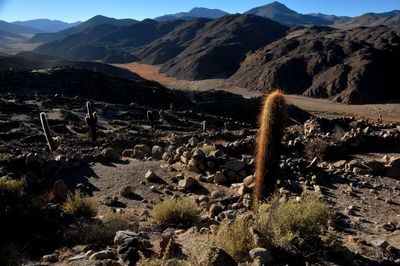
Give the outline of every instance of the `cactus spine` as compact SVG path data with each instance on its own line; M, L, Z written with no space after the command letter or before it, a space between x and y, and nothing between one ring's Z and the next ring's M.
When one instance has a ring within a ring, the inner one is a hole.
M255 177L256 181L253 199L256 207L259 201L273 193L277 180L276 176L279 169L281 142L282 141L284 128L287 117L287 106L284 96L281 91L277 90L268 95L264 98L262 110L259 116L259 124L260 126L257 138L256 163Z
M87 113L85 117L86 124L90 127L92 140L93 141L95 142L97 139L96 125L98 120L97 115L97 113L92 111L91 103L88 101L86 104L87 109Z
M50 151L53 152L59 147L61 141L60 137L52 137L50 131L50 130L46 116L47 115L43 112L41 113L40 114L40 118L43 130L49 147Z

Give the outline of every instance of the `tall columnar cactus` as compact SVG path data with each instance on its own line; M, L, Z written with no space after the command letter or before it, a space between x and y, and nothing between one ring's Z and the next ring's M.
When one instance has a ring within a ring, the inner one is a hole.
M206 133L207 129L206 121L204 120L202 123L202 129L203 133Z
M287 106L284 96L281 91L277 90L268 95L264 98L262 110L259 116L259 124L260 126L257 138L256 165L255 176L256 182L254 190L254 202L255 206L259 201L273 193L277 179L277 174L279 170L280 153L281 149L281 143L283 136L284 128L287 117Z
M97 139L96 125L98 120L97 115L97 113L92 111L92 108L90 103L89 100L86 104L87 109L87 113L85 117L86 124L90 127L91 131L91 136L93 141L95 142Z
M149 122L151 128L153 128L154 124L153 117L153 112L150 110L148 110L146 114L148 122Z
M49 147L50 151L53 152L58 149L59 145L60 145L61 141L60 137L56 136L57 137L52 137L50 131L50 130L46 116L47 115L43 112L41 113L40 114L40 118L43 130Z

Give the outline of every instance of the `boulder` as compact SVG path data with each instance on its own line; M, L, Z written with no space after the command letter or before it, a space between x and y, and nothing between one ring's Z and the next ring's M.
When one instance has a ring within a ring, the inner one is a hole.
M104 148L101 153L103 157L106 161L116 161L120 159L120 155L118 151L116 149L112 148Z
M239 172L241 170L245 167L245 163L243 161L237 160L233 160L231 161L227 161L229 162L225 163L225 168L232 171L237 172Z
M153 158L157 159L161 159L163 155L163 148L160 146L156 145L152 147L152 152L151 150L152 156Z
M139 145L135 145L134 150L134 158L140 159L144 159L149 153L150 155L151 150L150 149L147 145L143 144L137 144Z

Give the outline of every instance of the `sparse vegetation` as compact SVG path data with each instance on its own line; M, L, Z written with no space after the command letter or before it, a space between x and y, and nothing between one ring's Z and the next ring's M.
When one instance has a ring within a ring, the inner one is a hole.
M166 260L162 259L152 258L147 258L143 257L137 262L137 266L191 266L191 264L190 264L186 261L175 259Z
M89 199L84 197L80 192L76 192L73 194L69 194L66 201L63 206L65 212L69 214L73 215L77 217L93 217L97 215L97 209L95 203Z
M195 203L194 200L188 197L183 197L185 198L175 199L169 198L155 205L153 209L150 214L152 218L156 221L161 223L172 224L178 224L189 225L195 222L199 219L199 214L200 212Z
M304 254L308 256L320 254L329 249L338 247L339 241L334 231L330 226L333 219L334 215L328 206L315 196L311 195L307 195L298 200L294 198L286 199L275 196L270 200L268 204L261 205L259 209L259 216L257 220L257 229L271 239L273 245L279 248L295 254Z
M217 246L224 250L230 255L234 258L238 260L243 260L248 257L248 253L251 249L255 247L254 242L250 233L249 229L253 221L241 218L239 218L234 221L229 223L223 224L220 229L217 236Z

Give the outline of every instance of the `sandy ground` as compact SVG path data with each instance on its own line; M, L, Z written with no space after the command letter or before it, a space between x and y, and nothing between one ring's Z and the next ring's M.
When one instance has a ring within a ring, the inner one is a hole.
M357 105L350 105L330 102L329 100L321 99L317 99L296 95L288 95L287 98L289 102L305 110L318 113L328 113L333 115L338 114L342 115L344 114L373 119L377 119L381 116L384 121L400 121L400 104L379 104ZM180 80L172 77L168 77L160 73L160 66L156 66L137 63L132 63L128 64L121 64L115 65L134 72L147 79L156 81L170 88L195 90L200 91L213 89L218 90L223 90L242 95L245 97L255 97L260 96L264 93L257 91L250 91L247 89L231 85L223 79L212 79L196 81L192 81Z

